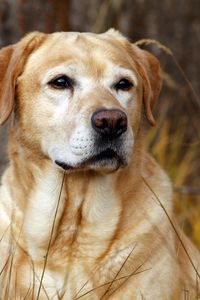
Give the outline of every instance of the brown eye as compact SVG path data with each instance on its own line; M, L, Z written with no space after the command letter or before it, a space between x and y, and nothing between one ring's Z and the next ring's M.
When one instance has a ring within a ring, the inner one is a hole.
M65 75L61 75L63 76L60 76L52 80L48 83L51 87L58 89L72 89L74 84L74 83L73 79L72 79Z
M128 91L133 87L133 83L127 79L123 78L120 80L120 81L115 84L115 86L114 86L117 91L119 90Z

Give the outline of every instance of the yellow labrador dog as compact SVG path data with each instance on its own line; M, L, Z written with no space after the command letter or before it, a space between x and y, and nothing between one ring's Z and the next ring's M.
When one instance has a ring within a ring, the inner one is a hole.
M179 230L175 228L172 210L172 196L171 185L166 174L144 150L144 135L149 123L155 125L152 110L161 87L160 67L158 61L153 55L134 46L118 32L110 30L103 34L81 33L64 33L44 34L36 32L29 34L18 43L4 48L0 52L0 123L4 124L13 110L13 115L9 145L10 164L3 176L0 192L0 300L13 299L99 299L150 299L199 299L199 253Z

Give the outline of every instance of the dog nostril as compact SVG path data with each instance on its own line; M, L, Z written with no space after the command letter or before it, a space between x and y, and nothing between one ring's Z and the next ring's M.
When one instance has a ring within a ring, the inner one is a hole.
M116 128L116 129L119 135L120 134L121 134L127 130L127 120L126 115L125 117L121 117L118 121L117 119Z
M99 118L97 117L95 121L95 126L100 129L104 129L108 127L108 120L105 118Z
M127 130L127 117L125 113L123 111L119 110L108 110L104 109L96 112L92 115L92 125L96 132L100 133L101 135L110 139L116 138L118 137Z

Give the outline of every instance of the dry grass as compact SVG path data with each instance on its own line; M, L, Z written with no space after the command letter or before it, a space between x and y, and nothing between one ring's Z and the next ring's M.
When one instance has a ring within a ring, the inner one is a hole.
M163 168L167 171L172 181L174 188L174 209L179 222L186 233L193 241L200 250L200 186L197 186L196 183L200 180L197 167L199 163L199 143L192 143L187 147L187 151L183 151L184 137L184 132L188 131L184 126L178 127L172 134L170 131L170 124L167 122L160 122L159 126L152 129L149 133L147 141L147 147L149 147L152 154ZM195 185L191 185L193 181ZM195 180L192 178L195 177Z

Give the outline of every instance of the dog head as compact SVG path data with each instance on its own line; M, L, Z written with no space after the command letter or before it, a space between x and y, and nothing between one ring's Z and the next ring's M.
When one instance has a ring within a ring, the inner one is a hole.
M112 29L102 34L80 33L64 33L44 34L35 32L28 35L17 44L4 48L0 52L0 123L4 124L14 108L14 118L17 129L18 138L27 147L46 156L59 166L65 170L88 169L113 171L129 163L140 126L143 105L147 118L153 126L155 122L152 113L153 106L160 91L161 83L159 63L153 55L136 47L120 34Z

